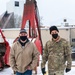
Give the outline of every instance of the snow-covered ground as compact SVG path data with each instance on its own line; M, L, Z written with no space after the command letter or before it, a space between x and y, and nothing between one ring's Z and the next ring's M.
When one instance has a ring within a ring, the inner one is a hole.
M6 68L2 71L0 71L0 75L13 75L13 72L11 68Z
M10 66L9 68L6 68L2 71L0 71L0 75L14 75L12 70ZM67 73L64 74L66 75L75 75L75 67L72 67L71 71ZM41 70L40 64L38 68L37 66L37 75L42 75ZM75 65L75 61L73 61L72 64ZM46 75L48 75L47 73Z

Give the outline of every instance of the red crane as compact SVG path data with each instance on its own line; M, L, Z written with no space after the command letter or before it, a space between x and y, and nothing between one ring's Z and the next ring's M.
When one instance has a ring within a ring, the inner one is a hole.
M22 22L21 29L24 29L26 25L27 20L29 23L29 38L33 39L31 40L35 39L34 43L35 43L41 55L42 53L42 47L43 49L42 44L41 36L40 27L40 19L38 9L36 0L26 0L26 3L24 4L24 8Z
M21 29L24 29L26 27L26 23L28 20L29 24L29 38L31 38L31 39L35 44L41 55L42 53L43 47L41 38L40 25L40 19L38 9L36 0L26 0L26 3L24 4L24 8L22 22ZM35 67L34 71L35 69L35 73L37 73L37 67ZM39 62L39 61L38 60L38 62ZM38 63L38 65L39 65L39 64Z

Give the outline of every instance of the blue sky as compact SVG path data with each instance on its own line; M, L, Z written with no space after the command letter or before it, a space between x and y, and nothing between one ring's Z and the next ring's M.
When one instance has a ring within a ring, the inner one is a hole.
M59 24L57 23L61 24L62 23L64 18L65 18L69 21L68 22L74 23L72 24L75 24L74 20L75 22L75 0L36 0L37 2L37 3L39 10L40 17L42 17L42 20L41 20L43 24L44 25L48 25ZM0 0L0 14L2 14L6 9L6 3L11 0Z

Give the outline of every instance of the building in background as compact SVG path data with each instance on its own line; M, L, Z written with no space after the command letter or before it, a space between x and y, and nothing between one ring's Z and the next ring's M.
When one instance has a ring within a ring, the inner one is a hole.
M14 15L22 16L23 12L23 11L25 0L11 0L7 3L6 8L8 12L9 13L14 12Z
M11 0L7 3L6 8L8 12L9 13L13 12L14 14L14 22L15 28L17 28L21 27L22 19L23 12L24 4L26 1L27 0Z

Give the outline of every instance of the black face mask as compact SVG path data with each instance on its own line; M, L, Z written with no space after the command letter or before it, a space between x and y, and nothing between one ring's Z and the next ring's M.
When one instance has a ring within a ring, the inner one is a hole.
M52 36L55 40L58 36L58 34L52 34Z
M27 36L20 36L20 38L23 42L24 41L27 39Z

